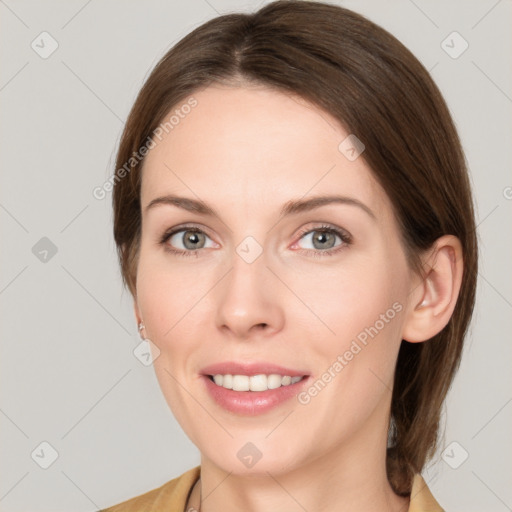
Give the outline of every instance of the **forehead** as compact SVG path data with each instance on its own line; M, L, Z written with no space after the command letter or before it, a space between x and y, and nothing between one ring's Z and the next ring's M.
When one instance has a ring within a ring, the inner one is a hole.
M367 204L377 214L383 214L391 208L387 197L363 159L349 160L339 146L350 135L335 118L302 98L260 86L241 87L211 86L191 95L196 101L195 107L180 110L180 105L174 106L166 119L176 112L172 128L167 128L145 158L142 185L142 208L156 197L165 194L178 194L198 198L212 204L248 211L254 206L276 212L287 200L314 195L339 194L353 197Z

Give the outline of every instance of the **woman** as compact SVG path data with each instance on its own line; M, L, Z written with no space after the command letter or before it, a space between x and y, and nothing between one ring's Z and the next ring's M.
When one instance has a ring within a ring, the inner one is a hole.
M252 14L229 14L209 21L185 37L161 59L142 88L127 121L118 152L113 200L115 237L124 281L133 295L135 315L141 335L150 345L159 384L176 418L201 453L201 465L147 493L107 509L112 511L170 510L442 511L419 474L436 447L441 407L460 360L463 341L474 305L477 269L477 251L472 198L461 145L444 101L426 70L398 40L363 17L344 8L316 2L277 1Z

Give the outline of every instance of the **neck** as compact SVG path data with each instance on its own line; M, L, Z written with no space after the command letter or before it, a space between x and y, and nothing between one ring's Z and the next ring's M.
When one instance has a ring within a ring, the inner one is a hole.
M264 469L249 475L222 470L203 454L201 461L201 478L191 498L190 505L201 512L227 512L244 510L254 512L273 510L286 510L290 512L303 512L307 510L322 512L407 512L409 505L409 498L398 497L393 491L387 479L385 464L386 451L380 449L382 443L379 435L378 442L373 442L363 435L355 442L351 438L350 447L342 446L321 455L307 464L299 465L292 471ZM203 498L200 505L200 494ZM387 435L387 430L381 434Z

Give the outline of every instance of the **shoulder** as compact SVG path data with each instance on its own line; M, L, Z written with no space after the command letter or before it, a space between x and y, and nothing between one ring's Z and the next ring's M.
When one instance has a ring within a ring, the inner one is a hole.
M153 512L156 510L183 510L185 506L190 491L200 475L200 465L184 473L180 476L165 483L161 486L123 502L105 509L102 509L98 512Z
M425 481L420 474L415 474L413 481L410 497L410 504L408 512L445 512L443 508L441 507L432 494Z

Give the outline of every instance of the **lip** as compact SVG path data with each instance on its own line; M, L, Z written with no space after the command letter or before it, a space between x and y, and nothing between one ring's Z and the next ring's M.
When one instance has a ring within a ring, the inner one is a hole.
M208 366L201 370L201 377L209 395L220 407L232 413L247 416L255 416L269 411L276 408L297 395L309 379L307 372L292 369L270 363L259 362L247 363L225 362ZM284 376L304 376L302 380L296 383L270 390L262 391L236 391L224 388L215 384L209 377L218 374L244 375L249 376L261 374L278 374Z
M213 364L202 369L200 373L203 375L213 375L220 374L224 375L228 374L235 375L244 375L249 376L261 374L278 374L284 376L303 376L308 375L308 372L299 370L292 369L266 362L250 362L246 363L232 362L223 362L219 363Z

